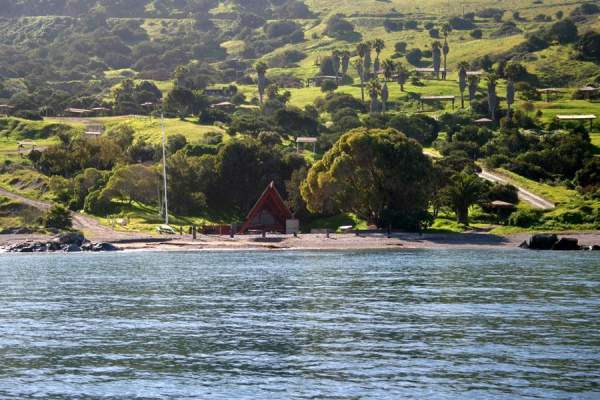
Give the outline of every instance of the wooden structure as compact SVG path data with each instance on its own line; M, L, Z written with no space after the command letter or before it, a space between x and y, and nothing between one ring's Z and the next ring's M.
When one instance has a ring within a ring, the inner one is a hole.
M104 130L104 126L100 124L91 124L86 126L86 128L85 133L86 137L95 139L101 136Z
M70 107L66 109L65 110L65 115L68 116L82 117L91 113L92 113L92 111L87 109L83 109Z
M600 90L600 88L598 88L590 86L588 86L578 89L578 92L583 93L586 100L590 101L592 95L593 95L599 92Z
M231 88L227 86L223 86L221 87L208 87L204 90L204 94L207 96L216 97L224 97L222 98L233 96L236 92Z
M422 74L430 74L433 78L435 74L435 69L432 67L424 67L426 68L416 67L414 71L416 75L416 76L421 77ZM443 74L447 73L446 69L440 67L439 72L439 73L443 75Z
M493 123L493 120L488 118L479 118L481 119L474 120L474 123L478 125L485 125Z
M24 154L28 154L32 151L35 150L36 145L35 142L31 141L19 141L17 147L18 153L21 157ZM29 152L25 151L28 146L30 148Z
M546 102L550 102L550 96L554 94L555 95L562 93L562 90L558 88L545 88L541 89L538 89L538 92L542 94L545 94L546 98Z
M480 70L476 71L468 71L466 72L467 76L482 76L484 73L484 71Z
M14 107L6 104L0 104L0 115L8 116L11 111Z
M334 76L320 75L321 76L317 76L310 78L307 79L307 87L319 87L325 81L330 80L336 82L339 80L339 77Z
M311 143L313 144L313 153L316 153L316 144L318 140L316 137L298 137L296 140L296 149L298 153L300 151L299 146L302 142L302 144Z
M95 107L90 110L97 115L103 116L107 114L107 113L111 111L109 108L105 107Z
M292 214L285 204L281 196L275 187L274 182L271 182L267 187L247 216L245 221L238 231L241 235L250 231L275 232L286 233L286 221L292 218Z
M456 96L450 95L443 95L439 96L421 96L419 100L419 105L421 109L421 111L424 111L424 105L426 102L445 101L451 101L452 103L452 109L456 108L455 107L455 104Z
M560 125L560 122L567 121L589 121L590 127L590 132L592 131L593 123L593 121L597 118L596 115L592 114L579 114L577 115L557 115L556 118Z
M218 103L210 105L210 108L215 109L219 109L224 111L229 112L235 111L236 107L236 105L228 101Z

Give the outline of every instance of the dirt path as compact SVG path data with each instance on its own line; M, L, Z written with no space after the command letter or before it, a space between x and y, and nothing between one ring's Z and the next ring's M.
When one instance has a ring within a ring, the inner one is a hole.
M72 212L73 227L84 232L84 233L90 240L99 241L110 241L137 238L143 236L138 234L122 232L118 232L110 228L100 224L96 219L76 212ZM0 188L0 195L12 199L41 210L47 210L51 208L52 204L43 201L31 199L5 190Z
M548 200L537 195L532 193L524 188L520 187L512 181L506 177L488 170L483 169L478 175L482 178L489 181L497 183L507 184L511 184L517 188L519 197L521 200L526 202L538 209L545 210L551 210L555 208L555 204Z

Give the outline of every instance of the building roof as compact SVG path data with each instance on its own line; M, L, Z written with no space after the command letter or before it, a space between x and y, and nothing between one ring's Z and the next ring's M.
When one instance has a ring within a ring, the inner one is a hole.
M428 67L420 68L422 67L418 67L414 69L416 70L414 71L419 72L435 72L435 69L432 67ZM445 70L444 68L440 68L439 70L440 72L444 72Z
M272 230L285 232L286 219L292 219L292 212L288 209L272 181L267 187L247 216L245 221L239 230L240 233L244 233L251 229L266 230ZM260 221L260 218L263 213L267 213L274 220L270 222Z
M456 96L450 95L441 95L437 96L423 96L419 99L424 100L455 100L456 98Z
M490 203L490 204L493 208L511 209L516 207L514 204L507 202L497 200Z
M562 89L558 88L544 88L540 89L537 89L538 92L547 93L557 93L562 92Z
M316 143L318 140L318 138L314 137L298 137L296 140L297 143Z
M476 123L489 123L493 122L493 120L488 118L481 118L474 121Z
M480 71L467 71L467 76L479 76L484 74L484 71L478 70Z
M234 106L236 105L232 103L227 101L223 101L225 102L222 102L214 104L211 105L211 108L220 107L229 107Z
M586 86L577 90L584 92L592 92L599 91L600 89L600 88L598 88L590 86Z
M592 114L581 114L577 115L556 115L557 120L592 120L597 118L596 115Z
M67 108L65 111L69 113L82 114L91 112L91 110L75 108L69 107L71 108Z

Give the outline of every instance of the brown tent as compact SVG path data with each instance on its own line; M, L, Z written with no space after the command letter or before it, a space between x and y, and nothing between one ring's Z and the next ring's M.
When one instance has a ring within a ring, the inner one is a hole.
M245 221L239 230L239 234L243 234L251 230L286 233L286 220L291 219L292 214L285 204L281 196L275 187L274 182L271 182L262 194L257 202L247 216Z

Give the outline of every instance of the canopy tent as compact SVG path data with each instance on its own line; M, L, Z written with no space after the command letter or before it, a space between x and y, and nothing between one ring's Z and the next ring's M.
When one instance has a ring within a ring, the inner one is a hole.
M579 114L577 115L557 115L556 118L557 119L559 123L563 121L589 121L590 125L590 131L592 130L593 122L597 117L593 114Z
M319 140L315 137L298 137L296 140L296 149L298 153L299 151L299 144L313 143L313 153L317 152L316 151L316 144Z
M286 233L286 221L293 218L292 212L288 209L276 188L273 181L267 187L247 216L244 222L238 232L241 234L247 233L249 231L275 232Z
M436 96L421 96L419 99L419 104L422 111L424 111L424 102L445 101L451 101L452 103L452 109L456 108L455 107L455 104L456 96L450 95L440 95Z
M544 88L542 89L538 89L537 91L542 94L545 94L546 96L546 102L550 102L550 95L554 94L558 94L564 92L559 88Z

